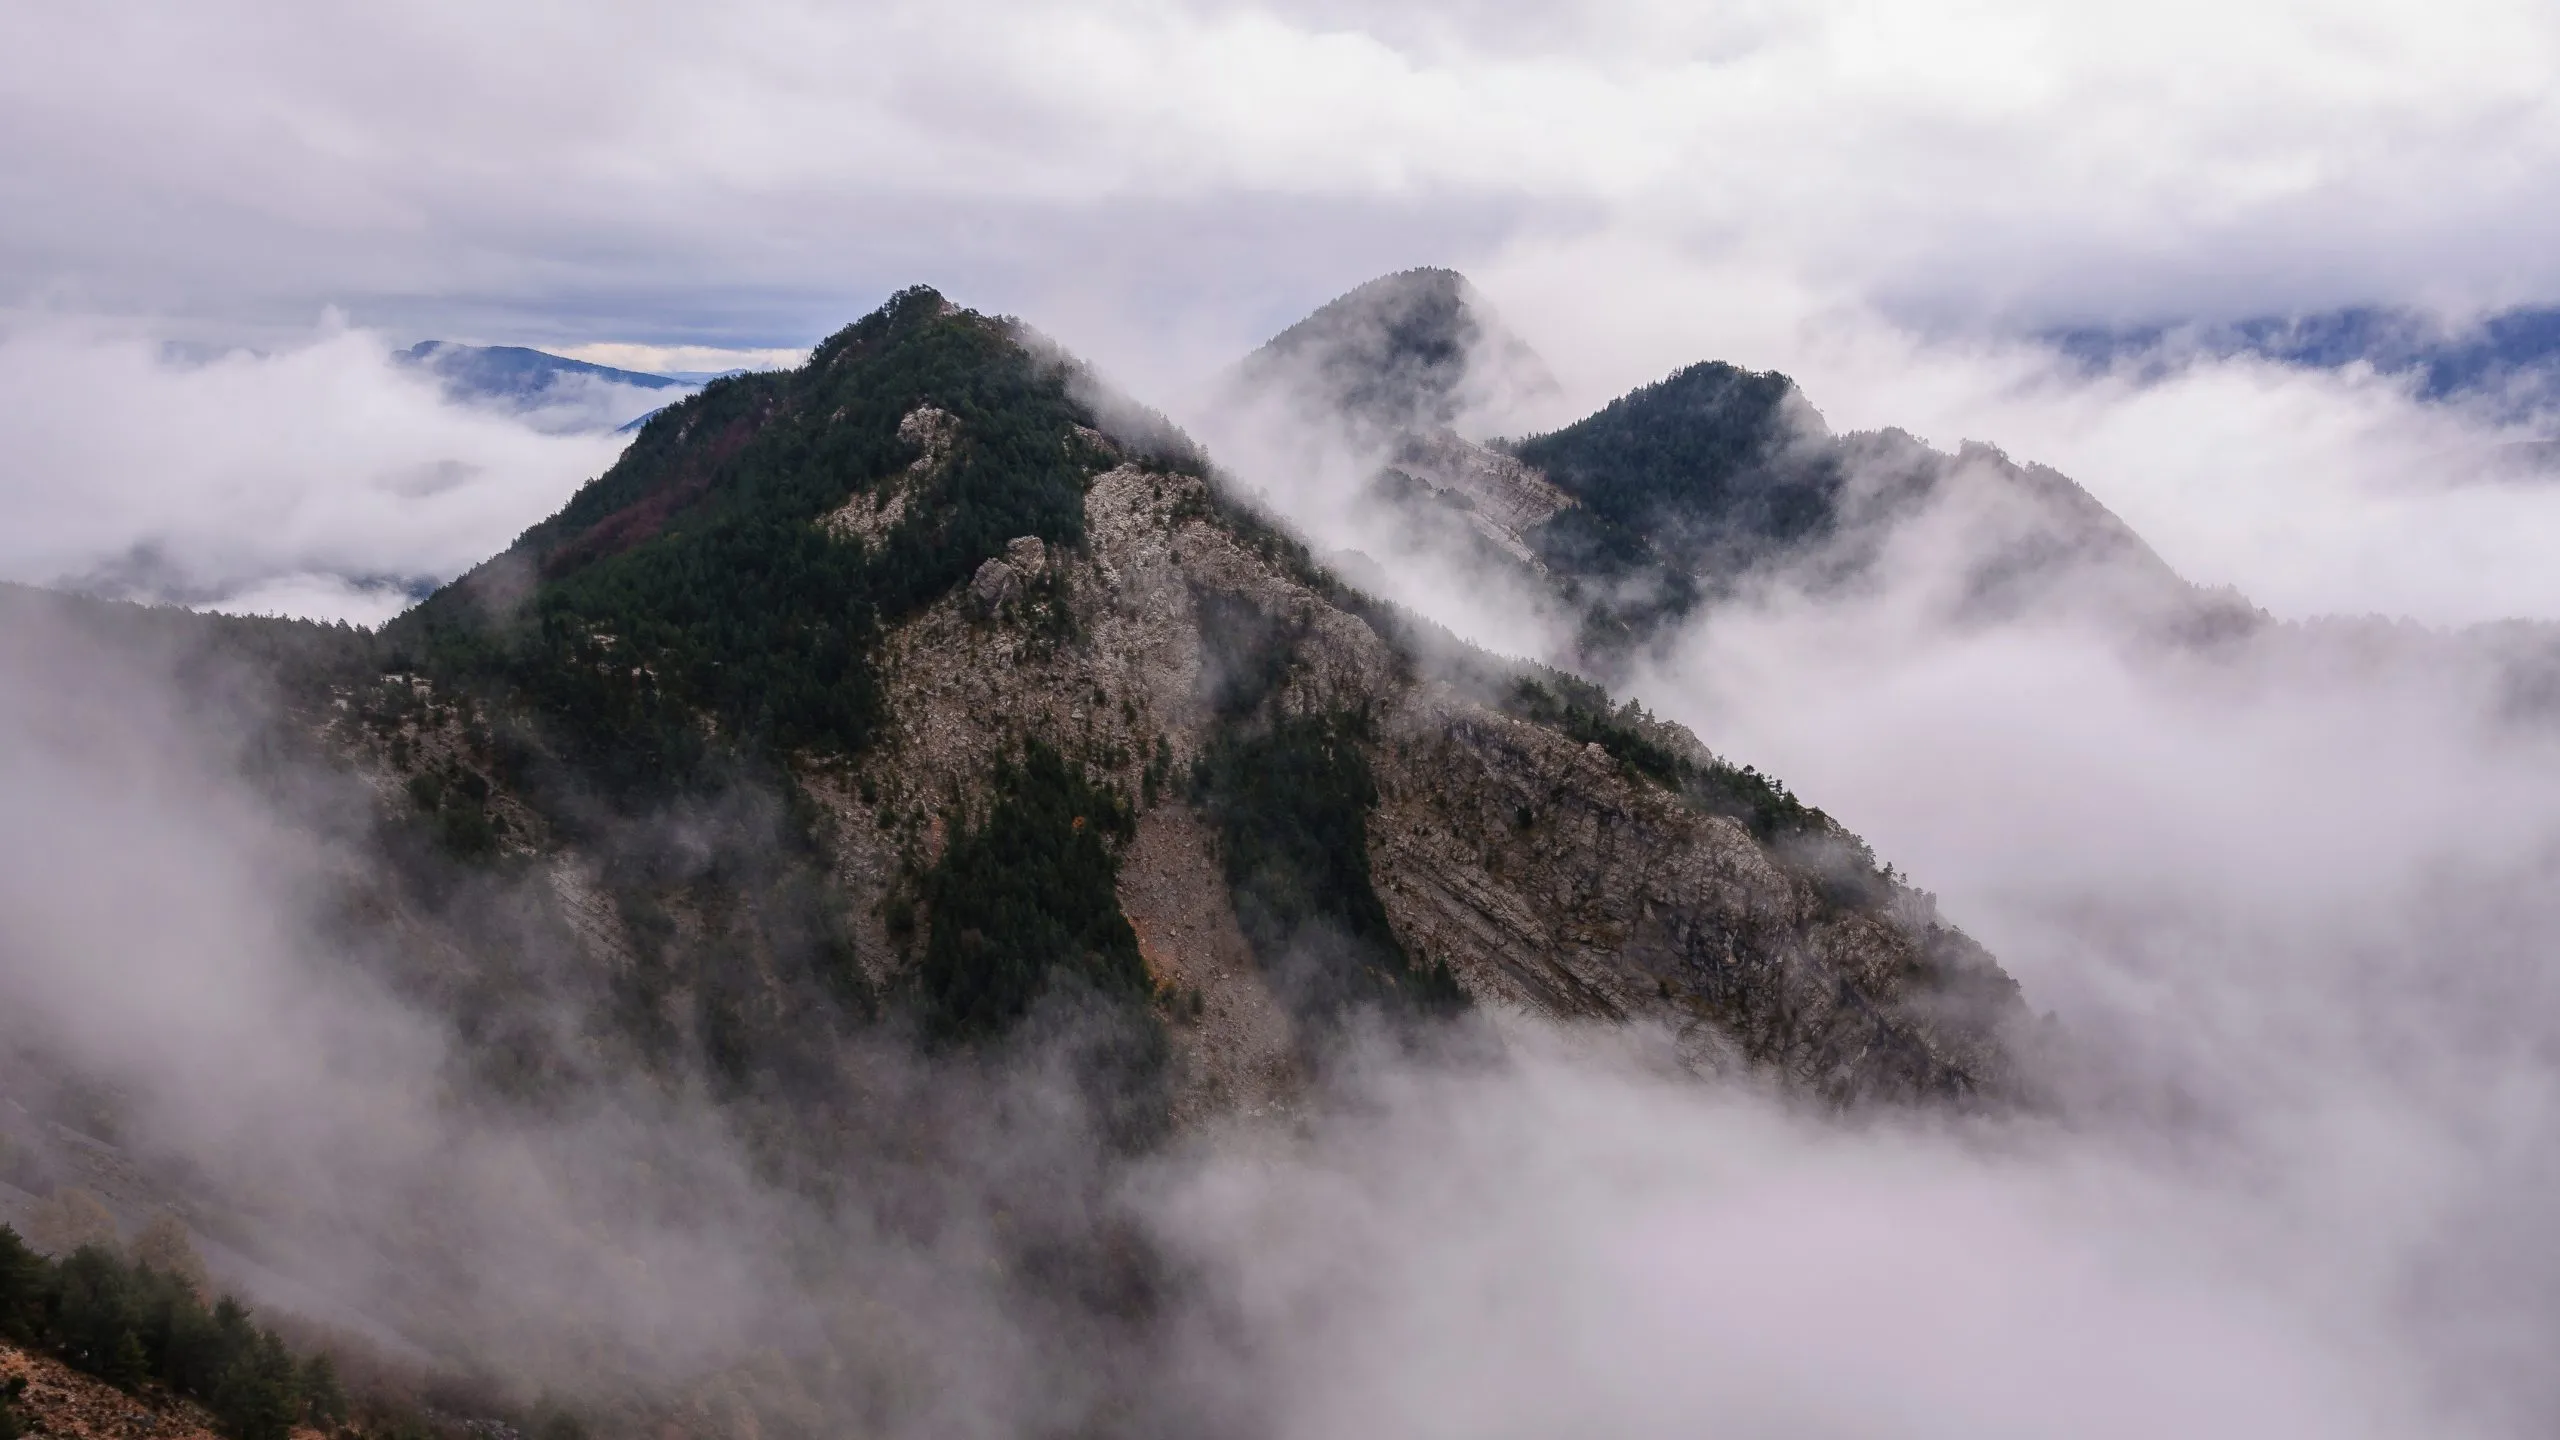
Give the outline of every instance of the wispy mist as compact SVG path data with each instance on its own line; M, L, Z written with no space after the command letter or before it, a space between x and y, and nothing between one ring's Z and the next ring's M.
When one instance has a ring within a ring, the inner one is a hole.
M721 1434L1701 1435L2515 1437L2558 1429L2560 1098L2560 577L2552 415L2423 402L2405 379L2202 354L2096 371L2033 336L2075 322L2211 319L2385 300L2459 320L2560 287L2560 21L2533 0L2335 4L1617 6L1206 4L363 8L312 15L235 0L199 7L20 7L0 22L2 303L0 467L0 577L196 607L378 622L504 545L618 453L593 427L645 397L582 391L528 417L451 404L368 327L531 338L595 360L715 369L805 342L918 279L1035 319L1169 407L1360 582L1506 654L1565 654L1577 617L1455 510L1423 525L1373 486L1395 439L1212 394L1230 356L1341 287L1407 263L1464 264L1564 382L1559 405L1475 404L1459 429L1518 437L1702 358L1790 372L1836 433L1897 425L1948 451L1978 439L2075 477L2193 582L2233 586L2276 618L2183 635L2097 576L1991 609L1964 602L2013 512L1970 482L1897 519L1859 570L1769 569L1630 662L1617 687L1840 818L1999 956L2043 1021L2020 1041L2027 1103L1958 1115L1833 1113L1680 1070L1662 1038L1480 1016L1482 1045L1357 1050L1282 1122L1213 1126L1132 1158L1078 1102L1071 1006L1001 1054L928 1053L892 1031L830 1037L795 1109L727 1092L693 1056L635 1065L610 1033L615 984L559 918L589 876L534 860L416 878L384 838L404 799L315 754L251 679L36 606L0 628L0 1082L20 1060L114 1097L116 1164L185 1182L225 1285L501 1390ZM708 867L782 803L746 781L694 809L619 818L610 840ZM180 359L132 325L78 313L272 343Z
M2559 930L2560 793L2551 782L2560 742L2547 714L2517 713L2515 676L2551 662L2553 635L2456 636L2373 623L2276 628L2202 652L2161 649L2087 620L1971 628L1945 622L1890 587L1861 601L1817 604L1784 594L1710 618L1638 688L1727 750L1769 766L1855 824L1999 953L2037 1006L2058 1016L2049 1056L2069 1129L2024 1156L2037 1178L2090 1152L2139 1170L2180 1208L2161 1260L2233 1277L2233 1304L2270 1305L2292 1342L2503 1434L2548 1424L2553 1400L2538 1359L2560 1322L2552 1297L2558 1251L2517 1206L2549 1183L2555 1070L2549 937Z
M1915 526L1860 593L1815 599L1779 580L1690 633L1636 692L1854 823L1996 948L2052 1022L2030 1053L2048 1106L1962 1118L1813 1114L1745 1084L1702 1085L1648 1037L1564 1032L1501 1016L1502 1046L1445 1060L1387 1051L1337 1074L1294 1129L1213 1130L1133 1168L1109 1158L1038 1049L992 1072L857 1045L842 1078L884 1124L853 1136L830 1199L769 1175L734 1115L685 1085L578 1084L531 1111L475 1103L442 1011L383 967L404 926L342 927L328 898L373 884L328 837L372 823L349 778L257 763L253 704L218 722L156 662L104 662L77 629L16 628L6 651L7 1010L126 1097L129 1147L199 1165L299 1281L444 1350L502 1355L513 1384L575 1394L601 1377L647 1375L681 1406L783 1407L822 1427L856 1415L892 1433L1031 1435L1123 1403L1147 1425L1264 1435L1690 1433L2530 1435L2548 1424L2554 1262L2532 1197L2548 1193L2552 1072L2544 953L2560 850L2547 723L2519 706L2513 650L2385 626L2279 628L2211 651L2168 649L2087 611L1985 624L1936 603L1974 525ZM1161 1257L1147 1323L1116 1323L1020 1265L1025 1236L1089 1237L1121 1226ZM529 930L467 963L516 967L531 1019L574 1039L592 1002ZM503 888L454 898L477 913L505 911Z

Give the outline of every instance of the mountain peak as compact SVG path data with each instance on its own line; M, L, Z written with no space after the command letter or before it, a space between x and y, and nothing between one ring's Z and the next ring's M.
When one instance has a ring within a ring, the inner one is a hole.
M1498 318L1476 288L1454 269L1420 268L1378 277L1329 302L1249 355L1234 375L1238 389L1283 392L1302 413L1339 417L1360 430L1389 434L1451 426L1471 415L1504 415L1520 403L1556 392L1557 384L1542 359Z

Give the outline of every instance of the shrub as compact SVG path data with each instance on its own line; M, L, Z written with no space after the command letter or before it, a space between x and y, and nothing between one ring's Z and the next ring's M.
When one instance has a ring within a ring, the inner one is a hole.
M120 1231L113 1216L98 1197L80 1188L66 1188L57 1190L29 1214L27 1239L40 1249L60 1257L89 1246L112 1247L120 1242Z
M178 1280L200 1299L210 1293L210 1280L203 1261L193 1245L188 1229L175 1215L164 1212L146 1224L133 1241L130 1252L134 1263Z

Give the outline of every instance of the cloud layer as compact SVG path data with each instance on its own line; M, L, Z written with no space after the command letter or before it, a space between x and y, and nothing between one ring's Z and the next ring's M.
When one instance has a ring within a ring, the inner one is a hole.
M328 302L377 327L575 345L795 347L917 278L1031 318L1165 404L1321 298L1397 264L1464 264L1588 402L1708 355L1790 370L1835 424L1989 440L2077 475L2195 580L2233 583L2286 616L2378 610L2444 622L2560 613L2539 540L2560 530L2560 490L2513 463L2505 420L2419 405L2388 381L2212 360L2160 376L2083 374L2012 334L2056 320L2225 314L2386 298L2462 310L2560 293L2560 18L2521 0L2439 6L2167 3L2118 16L2013 2L1553 8L1469 0L1369 11L1333 3L372 9L315 17L229 0L188 9L22 7L1 24L0 199L0 301L35 308L0 340L0 575L212 604L377 618L551 511L613 448L444 405L367 331L302 324ZM2546 1224L2560 1099L2547 938L2560 929L2560 759L2543 721L2519 721L2486 638L2304 624L2219 655L2160 654L2083 619L1954 625L1927 603L1969 516L1919 529L1870 594L1816 605L1784 585L1709 620L1636 693L1858 827L1996 949L2056 1022L2061 1119L1851 1126L1666 1078L1641 1046L1523 1033L1495 1066L1379 1066L1306 1135L1217 1142L1130 1181L1145 1222L1188 1266L1186 1343L1146 1361L1171 1394L1255 1434L1750 1433L2405 1435L2550 1433L2560 1260ZM378 1200L461 1154L438 1204L490 1305L529 1335L683 1359L719 1327L806 1342L790 1281L819 1252L949 1343L906 1370L877 1315L834 1337L928 1399L927 1433L1036 1431L1091 1362L1094 1341L1046 1334L988 1282L977 1186L884 1199L962 1216L938 1246L905 1249L779 1204L697 1113L573 1115L561 1130L483 1128L433 1105L441 1035L362 983L317 990L290 888L326 864L164 693L17 634L0 647L4 995L93 1061L129 1061L162 1136L349 1182L306 1203L359 1240ZM1337 540L1355 461L1241 456ZM1550 618L1486 606L1448 565L1413 572L1449 621L1494 643ZM618 1181L699 1142L695 1209L619 1209ZM156 340L246 333L261 346L180 364Z
M180 361L149 340L84 323L25 324L0 336L0 509L11 518L0 544L0 579L73 586L137 599L375 623L411 603L419 591L494 553L613 460L619 437L542 433L515 418L447 404L431 379L394 365L378 337L337 326L306 333L280 350Z
M828 7L772 0L710 12L697 6L375 9L318 23L253 0L224 0L177 17L127 5L13 15L0 119L27 143L0 160L0 291L98 307L237 315L345 302L367 321L516 314L525 339L802 344L893 283L936 279L995 306L1061 312L1072 294L1206 298L1225 348L1396 262L1477 262L1522 237L1630 230L1695 258L1756 259L1914 314L2178 314L2377 298L2485 304L2560 291L2547 245L2560 155L2560 21L2527 0L2467 0L2442 6L2173 3L2122 16L1997 0L1906 7L1828 0L1714 9L1666 4L1563 9L1461 0L1399 8L1126 0L1064 8L1001 3Z

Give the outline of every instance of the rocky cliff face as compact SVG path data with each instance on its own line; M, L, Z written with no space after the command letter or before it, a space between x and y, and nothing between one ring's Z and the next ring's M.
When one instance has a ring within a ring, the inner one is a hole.
M1446 965L1476 1001L1562 1018L1666 1023L1702 1062L1768 1069L1836 1096L1942 1094L1999 1083L1997 1029L2013 1005L1995 966L1902 890L1858 908L1830 902L1813 870L1763 846L1739 820L1705 812L1605 751L1504 711L1483 690L1349 608L1321 574L1298 571L1219 519L1208 480L1120 463L1094 477L1086 497L1082 551L1018 542L975 579L884 636L882 671L890 709L875 750L844 770L802 772L835 819L836 879L854 899L880 984L892 984L900 947L882 922L904 877L931 866L948 823L907 824L961 796L960 812L982 804L1001 755L1030 738L1055 746L1134 796L1153 790L1123 864L1121 891L1186 1068L1185 1113L1281 1098L1295 1066L1291 1018L1242 942L1210 835L1174 790L1229 725L1215 700L1225 656L1203 610L1234 606L1292 636L1272 706L1282 716L1366 714L1376 722L1365 747L1378 792L1364 859L1405 954Z

